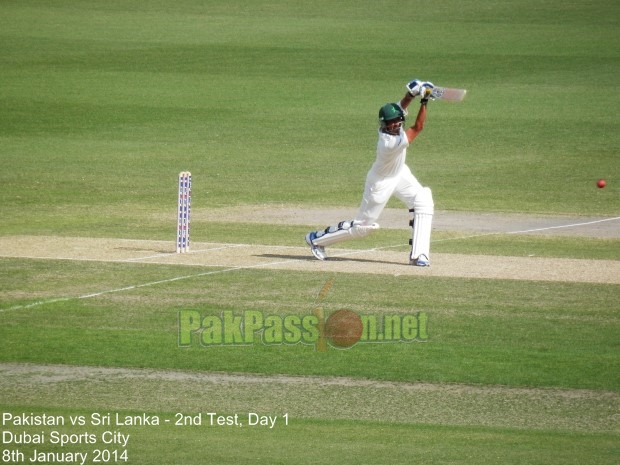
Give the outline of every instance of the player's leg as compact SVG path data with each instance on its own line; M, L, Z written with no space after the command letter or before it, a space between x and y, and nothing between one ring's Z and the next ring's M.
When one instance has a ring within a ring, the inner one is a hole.
M369 173L367 180L361 204L355 219L340 222L321 230L313 231L307 234L305 239L315 257L321 260L326 258L325 247L347 240L364 238L379 226L376 222L393 192L397 181L383 178L375 179L373 175Z
M410 222L412 229L412 237L410 241L411 248L410 257L410 264L418 266L430 266L430 241L432 229L432 221L434 213L434 204L431 189L427 187L423 187L411 173L408 167L403 173L401 180L395 192L396 196L404 202L408 207L413 216Z
M379 225L375 223L369 225L365 225L354 220L342 221L337 224L330 226L323 230L313 231L307 234L305 238L307 244L310 245L313 255L323 261L326 257L325 247L344 241L352 239L359 239L365 237L374 229L378 229Z
M412 238L409 244L412 246L410 256L410 264L418 266L430 266L430 241L432 229L432 221L434 213L434 206L431 189L425 186L416 196L410 211L414 214L411 221L412 231Z

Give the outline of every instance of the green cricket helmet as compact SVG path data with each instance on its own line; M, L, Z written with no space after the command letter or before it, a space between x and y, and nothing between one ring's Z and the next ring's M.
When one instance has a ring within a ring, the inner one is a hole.
M388 121L400 118L404 120L405 114L401 107L396 103L389 103L384 105L380 108L379 115L379 120L382 122Z
M383 105L380 109L379 114L379 118L381 129L385 131L387 123L396 120L404 123L406 114L404 111L397 103L390 103Z

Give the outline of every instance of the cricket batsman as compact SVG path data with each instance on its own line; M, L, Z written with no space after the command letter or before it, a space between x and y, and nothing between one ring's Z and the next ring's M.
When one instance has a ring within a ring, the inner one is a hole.
M342 241L363 238L373 230L379 228L378 219L393 194L405 204L414 217L410 223L412 229L411 250L409 260L409 265L426 267L430 265L430 239L434 206L431 189L423 186L412 173L406 162L407 148L423 129L426 118L427 106L434 84L415 79L406 84L407 91L400 102L384 104L379 111L379 125L376 158L366 177L365 187L359 211L353 220L340 222L325 229L309 232L305 239L315 257L321 261L327 258L325 248ZM420 107L413 125L407 129L403 128L408 107L416 97L420 97Z

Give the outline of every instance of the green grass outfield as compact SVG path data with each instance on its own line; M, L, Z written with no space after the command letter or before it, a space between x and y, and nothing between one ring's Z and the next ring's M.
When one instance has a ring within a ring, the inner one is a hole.
M196 241L299 246L309 226L224 222L205 210L256 205L315 207L357 208L365 175L373 159L379 106L402 97L405 82L416 77L469 91L463 103L431 102L425 131L409 150L409 161L420 181L432 188L437 210L612 218L620 216L619 132L620 5L608 0L574 3L553 0L401 2L253 1L246 2L6 0L0 3L0 234L173 240L177 172L189 169L193 175L193 237ZM127 451L127 460L117 456L116 463L311 464L387 463L472 464L613 464L620 455L619 285L359 274L206 267L0 257L0 399L3 463L15 452L87 452L92 463L96 449ZM321 304L327 314L343 307L361 314L390 315L429 314L428 341L359 344L348 350L316 351L312 344L224 346L178 345L178 311L193 310L205 315L256 310L275 316L310 315L321 287L333 276L333 285ZM618 239L494 235L458 239L459 231L434 234L434 252L585 259L620 260ZM160 417L161 425L92 425L92 413ZM384 230L349 247L368 248L400 243L407 231ZM69 425L13 425L7 415L61 415ZM96 443L52 444L52 431L73 435L94 434ZM208 412L239 417L244 426L207 426ZM274 427L248 427L249 411L280 418ZM7 433L46 436L43 445L5 440ZM105 430L131 435L127 446L102 441ZM175 426L178 413L193 418L201 412L202 425ZM70 417L84 416L85 425L70 425ZM596 188L598 178L607 179L607 188Z

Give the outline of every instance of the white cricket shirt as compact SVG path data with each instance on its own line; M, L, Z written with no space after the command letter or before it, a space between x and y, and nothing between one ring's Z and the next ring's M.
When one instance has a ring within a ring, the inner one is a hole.
M389 177L397 175L404 164L406 160L406 150L409 145L408 137L402 127L398 135L390 135L379 130L379 135L376 153L376 159L371 169L372 172L382 177Z

